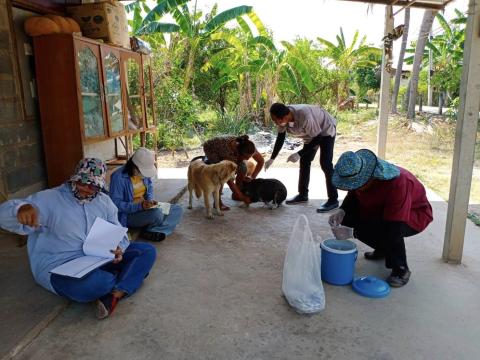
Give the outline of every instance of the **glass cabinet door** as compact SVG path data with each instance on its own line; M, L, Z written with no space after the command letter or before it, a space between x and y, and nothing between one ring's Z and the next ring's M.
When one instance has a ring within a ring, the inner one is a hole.
M153 90L153 83L151 75L152 74L151 67L151 61L148 56L142 55L142 59L144 74L144 88L145 100L146 122L146 128L152 128L156 126L154 111Z
M139 54L122 54L123 71L125 79L125 112L129 131L140 131L144 129L143 114L143 104L144 98L142 90L143 90L143 75L141 68L140 58Z
M76 50L77 54L77 61L79 81L79 91L80 91L83 120L83 132L84 138L106 138L106 130L104 118L103 91L102 81L100 69L99 52L99 47L87 43L77 42Z
M102 47L102 59L104 75L105 99L110 135L122 133L125 129L122 105L121 87L120 68L120 56L118 51L106 47Z

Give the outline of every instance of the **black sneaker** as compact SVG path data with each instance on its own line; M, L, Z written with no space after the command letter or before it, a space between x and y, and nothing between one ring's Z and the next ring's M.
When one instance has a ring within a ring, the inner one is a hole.
M304 203L308 202L308 197L299 194L294 197L290 199L286 200L286 204L291 205L295 204Z
M364 255L365 259L370 260L380 260L385 258L385 254L382 252L378 250L376 250L369 252L365 252Z
M335 209L339 207L339 202L336 200L333 201L329 200L328 201L324 203L318 208L316 209L317 213L322 213L330 211Z
M407 284L409 280L411 273L411 271L407 268L403 267L399 267L393 269L391 274L387 279L388 284L392 287L401 287Z
M111 294L109 294L97 299L96 304L96 315L98 319L103 319L111 315L114 311L116 307L118 302L118 298L115 297Z
M140 236L142 238L149 241L155 242L159 242L165 239L166 237L167 236L163 233L155 232L143 231Z

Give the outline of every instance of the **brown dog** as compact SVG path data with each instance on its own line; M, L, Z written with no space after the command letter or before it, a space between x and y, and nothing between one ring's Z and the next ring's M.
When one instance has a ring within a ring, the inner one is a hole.
M210 202L210 197L213 192L214 204L216 211L219 216L223 216L223 213L220 208L220 192L226 182L234 179L237 166L234 162L226 160L220 162L216 164L207 165L200 159L191 162L188 169L189 210L192 208L192 199L193 191L195 191L196 197L199 198L203 195L205 205L207 212L207 218L213 219L213 214Z

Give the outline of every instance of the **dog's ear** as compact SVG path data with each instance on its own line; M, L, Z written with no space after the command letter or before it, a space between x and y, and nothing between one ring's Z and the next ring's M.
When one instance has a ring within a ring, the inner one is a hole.
M223 180L229 177L231 172L231 168L230 164L225 164L225 166L222 166L221 170L220 171L220 176L222 180Z
M229 161L228 165L227 168L228 166L228 171L230 172L234 172L236 171L238 166L233 162Z

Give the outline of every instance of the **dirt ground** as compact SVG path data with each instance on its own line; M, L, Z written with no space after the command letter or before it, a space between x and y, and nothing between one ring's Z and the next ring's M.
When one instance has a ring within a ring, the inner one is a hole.
M158 152L157 165L160 168L175 168L188 167L190 159L204 154L203 150L201 147L192 149L187 150L187 154L184 150L173 152L166 150L162 150ZM372 144L359 136L345 136L338 134L335 145L334 163L335 163L340 154L348 150L352 150L354 151L363 148L371 148ZM298 167L298 163L287 162L287 159L292 153L301 149L301 145L293 147L294 146L289 144L284 146L284 147L275 160L272 166L281 168L290 167ZM259 150L266 159L268 159L271 153L272 143L265 144L265 143L254 138L253 140ZM318 152L312 164L312 167L320 167L319 162Z

